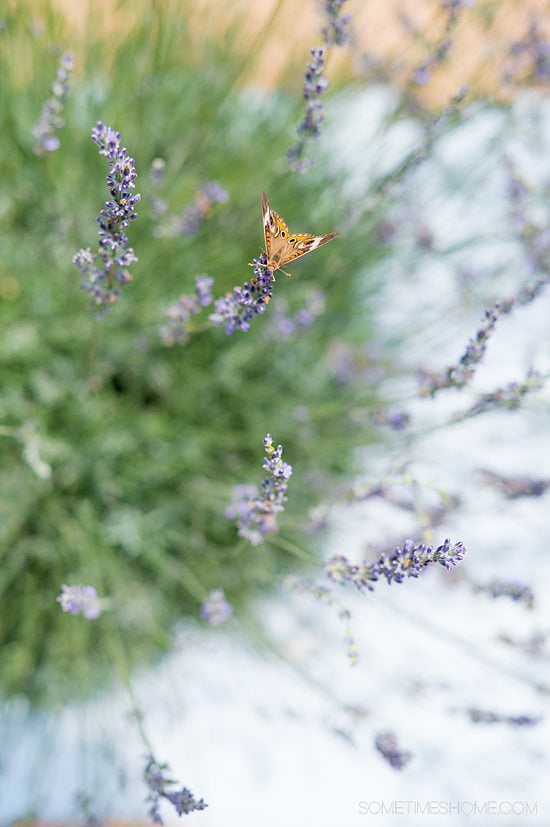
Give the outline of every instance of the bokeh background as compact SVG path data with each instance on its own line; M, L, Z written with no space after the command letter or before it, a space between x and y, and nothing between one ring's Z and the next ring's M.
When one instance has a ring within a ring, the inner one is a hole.
M144 820L143 746L131 712L137 703L156 753L181 781L209 801L209 810L188 817L191 824L363 824L360 801L436 800L537 802L502 824L545 824L548 727L547 497L507 500L486 482L482 472L548 479L547 390L527 396L521 405L449 425L484 395L535 370L548 373L547 295L501 320L475 383L466 392L421 399L415 372L455 363L490 305L547 274L550 116L547 104L549 16L545 2L515 2L439 3L350 2L352 42L328 50L324 129L309 151L316 163L306 175L292 172L285 157L303 113L302 80L310 49L321 44L326 3L191 3L5 3L2 12L1 302L0 643L0 821L37 818L56 824L118 818ZM263 189L294 230L341 233L338 240L293 266L291 279L278 275L273 302L247 333L231 336L206 324L183 346L165 347L159 333L167 306L209 272L218 296L249 277L247 264L262 246L260 195ZM88 137L98 118L119 130L138 171L139 218L128 230L139 261L132 269L134 280L104 320L97 321L71 260L76 249L96 243L95 217L106 198L105 163ZM468 559L453 576L443 571L365 596L335 592L351 613L361 657L350 670L338 610L282 586L286 574L321 583L315 562L338 552L355 559L374 555L409 536L437 543L449 535L468 546ZM242 543L224 513L235 484L261 481L262 438L268 431L282 444L295 472L279 532L256 549ZM59 151L36 157L31 134L62 53L75 56ZM110 610L94 623L62 614L55 599L62 583L91 582L110 600ZM210 589L222 587L236 610L230 624L215 631L200 625L199 609ZM218 181L229 195L190 233L182 217L208 182ZM495 577L528 582L535 590L535 608L475 590ZM414 757L399 773L374 750L375 735L390 728ZM464 710L475 708L542 718L533 728L473 723ZM321 290L325 306L310 326L286 336L278 318L299 312ZM378 484L391 494L360 503L359 489ZM405 430L390 427L396 409L412 418ZM161 184L151 175L155 158L165 162ZM518 180L524 189L520 206L510 194Z

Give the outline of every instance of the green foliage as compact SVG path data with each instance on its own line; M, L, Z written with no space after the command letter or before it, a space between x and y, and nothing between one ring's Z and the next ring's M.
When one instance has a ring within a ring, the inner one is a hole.
M200 330L185 347L164 348L158 334L166 305L193 289L197 273L213 274L217 296L250 278L248 263L261 247L260 193L264 188L294 230L328 232L345 224L347 206L320 158L314 173L303 179L288 172L285 156L301 111L299 93L268 95L242 86L243 56L236 37L197 42L187 26L190 4L149 4L110 36L99 36L90 18L85 43L71 43L64 23L47 7L18 1L6 10L0 62L4 132L0 164L3 247L0 275L1 334L0 602L1 692L25 694L34 701L63 701L77 686L88 692L108 683L109 640L115 626L132 662L146 660L168 646L175 621L185 615L195 616L209 588L222 588L238 609L260 590L272 587L280 574L297 563L273 541L253 549L240 542L224 511L234 484L261 481L262 437L270 431L295 469L286 512L279 521L282 537L298 537L309 508L351 465L354 447L370 438L353 414L371 405L372 388L335 381L326 355L336 340L346 339L358 348L369 338L359 274L375 254L363 233L351 232L293 267L293 279L278 275L273 304L284 298L292 310L302 307L307 290L319 287L327 294L327 312L297 337L273 343L265 334L271 308L254 320L250 332L227 337L221 328ZM96 216L105 201L107 164L89 138L97 119L119 130L138 171L139 218L127 231L139 261L132 269L134 279L107 317L97 322L71 259L77 248L97 245ZM216 206L196 237L163 237L152 214L148 171L157 156L166 161L165 196L172 212L183 210L204 183L216 179L231 193L229 203ZM33 154L32 131L63 51L76 57L59 150L40 159ZM55 600L62 583L93 583L101 595L111 599L111 612L94 623L62 614ZM136 7L119 2L119 13Z

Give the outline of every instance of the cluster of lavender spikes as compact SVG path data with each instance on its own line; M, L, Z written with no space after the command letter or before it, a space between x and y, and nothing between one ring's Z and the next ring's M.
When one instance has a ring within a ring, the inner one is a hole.
M58 149L60 145L60 140L56 134L64 127L64 121L61 114L67 97L69 82L73 69L73 56L65 53L61 58L54 81L50 88L51 97L45 102L39 118L32 131L35 145L35 153L40 156Z
M233 606L228 602L222 589L215 589L210 591L209 596L203 604L200 611L200 618L212 626L216 626L221 625L227 621L231 616L233 612Z
M160 334L163 342L167 347L176 344L185 344L188 340L189 336L187 328L187 324L193 316L199 313L202 307L209 306L212 302L212 294L211 290L214 280L210 275L202 274L195 278L195 294L184 294L164 311L168 322L160 328Z
M88 585L75 585L69 586L64 583L61 587L61 593L56 599L60 604L63 611L73 615L83 615L86 619L91 620L97 619L102 614L102 602L98 596L95 587Z
M259 259L253 259L254 275L252 279L241 287L235 287L232 292L228 292L225 296L215 300L214 305L214 311L208 318L216 325L224 325L227 335L232 335L237 329L245 332L249 330L251 320L257 315L265 312L266 307L271 299L273 291L273 276L271 271L267 269L267 257L263 253Z
M391 732L387 732L376 736L375 743L376 748L393 769L402 770L409 762L413 756L411 752L399 750L396 736Z
M168 764L159 764L151 754L145 757L147 762L144 772L144 779L149 791L146 801L150 803L149 815L155 824L163 824L159 809L160 800L164 799L172 804L179 816L193 812L203 810L208 806L203 799L197 800L186 787L176 790L171 789L177 782L165 775L169 769Z
M360 564L351 564L344 555L335 555L325 563L325 572L330 579L337 583L352 582L361 592L374 590L373 583L384 577L388 584L402 582L407 578L417 578L431 563L438 563L449 570L464 558L466 550L461 542L451 543L449 539L436 548L422 544L415 545L412 539L408 539L390 554L381 554L373 564L363 560Z
M263 441L266 455L262 467L270 474L262 483L260 492L255 485L239 485L234 489L232 499L225 513L227 519L236 520L239 536L253 545L261 544L267 535L277 531L277 514L284 511L284 504L287 500L286 493L289 480L292 474L292 466L282 460L283 448L280 444L275 450L271 434L267 434Z
M94 255L89 248L79 250L73 258L73 262L80 270L82 280L81 288L90 293L94 304L102 307L104 312L118 299L121 287L131 281L132 277L126 268L137 261L133 249L128 246L128 239L124 231L130 222L137 218L135 208L140 199L140 195L131 193L135 186L136 173L134 159L128 156L126 149L121 147L121 134L99 121L92 133L92 139L99 147L99 154L107 157L109 164L109 172L107 182L111 197L97 218L99 226L99 249Z
M500 315L500 307L497 303L485 311L485 320L467 346L457 365L451 366L441 372L430 372L423 370L419 371L420 393L423 397L429 395L433 397L439 390L446 388L462 388L472 379L477 367L482 360L486 350L487 344L495 328L496 323Z

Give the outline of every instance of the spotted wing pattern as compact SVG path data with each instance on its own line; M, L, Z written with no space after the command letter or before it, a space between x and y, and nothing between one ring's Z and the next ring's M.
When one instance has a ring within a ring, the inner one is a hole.
M288 263L316 249L336 237L337 233L332 233L321 236L309 234L291 233L286 224L279 214L270 208L268 199L264 191L262 195L262 208L265 244L267 259L267 269L273 272Z

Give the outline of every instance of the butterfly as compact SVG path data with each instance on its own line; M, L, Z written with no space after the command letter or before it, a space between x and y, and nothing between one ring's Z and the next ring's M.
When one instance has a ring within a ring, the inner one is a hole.
M277 269L331 241L339 233L332 233L320 236L309 234L291 233L281 216L270 208L269 202L265 191L262 195L262 212L264 229L265 249L267 260L266 268L273 273Z

